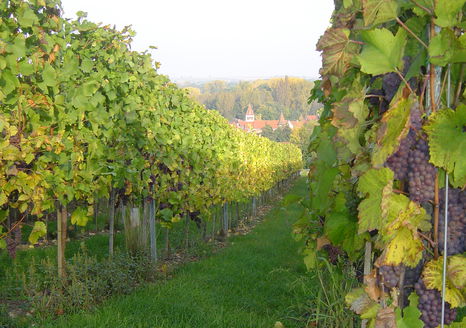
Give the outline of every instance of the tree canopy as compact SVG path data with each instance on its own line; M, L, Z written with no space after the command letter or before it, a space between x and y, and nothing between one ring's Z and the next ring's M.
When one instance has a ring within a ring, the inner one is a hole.
M297 120L306 115L315 114L320 105L315 102L309 104L308 99L314 83L305 79L290 77L286 77L282 78L276 78L265 80L257 80L249 82L229 83L222 81L213 81L199 85L190 84L185 86L193 98L204 104L207 108L217 110L225 117L231 121L235 118L244 119L245 112L248 104L252 104L256 117L266 120L277 120L282 111L287 120Z

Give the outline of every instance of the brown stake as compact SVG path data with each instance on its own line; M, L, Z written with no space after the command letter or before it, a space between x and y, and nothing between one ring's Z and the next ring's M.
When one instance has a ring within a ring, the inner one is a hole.
M57 210L57 237L58 269L58 273L59 277L63 279L66 275L65 262L66 236L67 224L67 214L66 207L60 205Z
M430 94L431 112L435 112L436 110L435 95L435 77L436 79L435 71L435 67L431 62L430 67ZM430 27L430 38L432 39L435 35L435 25L432 18L432 21Z

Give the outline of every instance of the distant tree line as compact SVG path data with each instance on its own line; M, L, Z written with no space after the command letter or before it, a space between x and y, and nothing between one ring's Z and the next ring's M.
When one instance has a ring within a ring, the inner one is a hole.
M199 85L187 85L186 87L194 98L205 105L209 109L213 109L217 110L230 121L236 118L244 119L245 112L248 104L252 105L257 119L272 120L277 120L282 112L287 120L298 120L303 116L314 114L321 106L317 103L308 103L309 95L314 83L305 79L288 77L263 80L257 80L249 82L229 83L218 80Z

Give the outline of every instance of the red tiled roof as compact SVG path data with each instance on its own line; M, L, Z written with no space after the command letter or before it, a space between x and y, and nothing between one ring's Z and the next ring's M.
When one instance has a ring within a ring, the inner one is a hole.
M277 120L256 120L251 122L247 122L242 120L238 120L237 123L238 126L244 129L249 130L251 129L260 130L262 129L267 125L271 127L274 129L278 128L279 121Z
M306 117L306 121L313 120L318 120L318 117L315 115L307 115Z

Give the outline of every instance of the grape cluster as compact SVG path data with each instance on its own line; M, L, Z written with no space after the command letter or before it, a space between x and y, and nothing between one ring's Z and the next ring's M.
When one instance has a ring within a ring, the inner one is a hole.
M388 104L389 103L390 103L393 98L398 90L400 85L402 81L398 74L393 72L392 73L388 73L383 76L382 79L382 86L384 93L384 98Z
M421 320L425 323L424 328L435 328L439 326L441 322L441 311L442 299L441 295L439 291L434 289L427 289L423 281L419 280L415 285L416 292L419 297L418 309L421 311ZM449 303L445 302L445 318L444 323L449 324L455 320L456 316L456 309L452 309Z
M395 174L395 178L399 180L405 180L408 176L409 166L408 162L412 149L416 142L416 131L419 131L422 127L422 122L421 113L418 106L414 106L411 110L410 115L410 129L407 136L401 140L400 145L397 151L388 158L386 164Z
M414 268L412 268L401 265L394 266L390 265L384 265L379 268L379 273L382 277L385 286L389 288L401 287L400 284L400 279L403 268L405 271L403 286L412 286L419 278L421 274L423 266L422 261Z
M415 149L410 154L408 158L408 180L409 192L411 200L420 203L426 202L434 198L434 192L436 169L433 165L429 163L429 148L427 142L421 138L416 141Z
M449 188L448 205L448 226L447 249L447 255L453 255L462 253L466 251L466 191L462 191L459 189ZM443 254L444 236L445 203L445 190L441 188L439 195L439 249Z
M408 134L408 136L401 140L398 150L387 159L386 164L395 174L395 179L402 180L406 179L408 175L408 161L411 150L414 140L412 135Z

